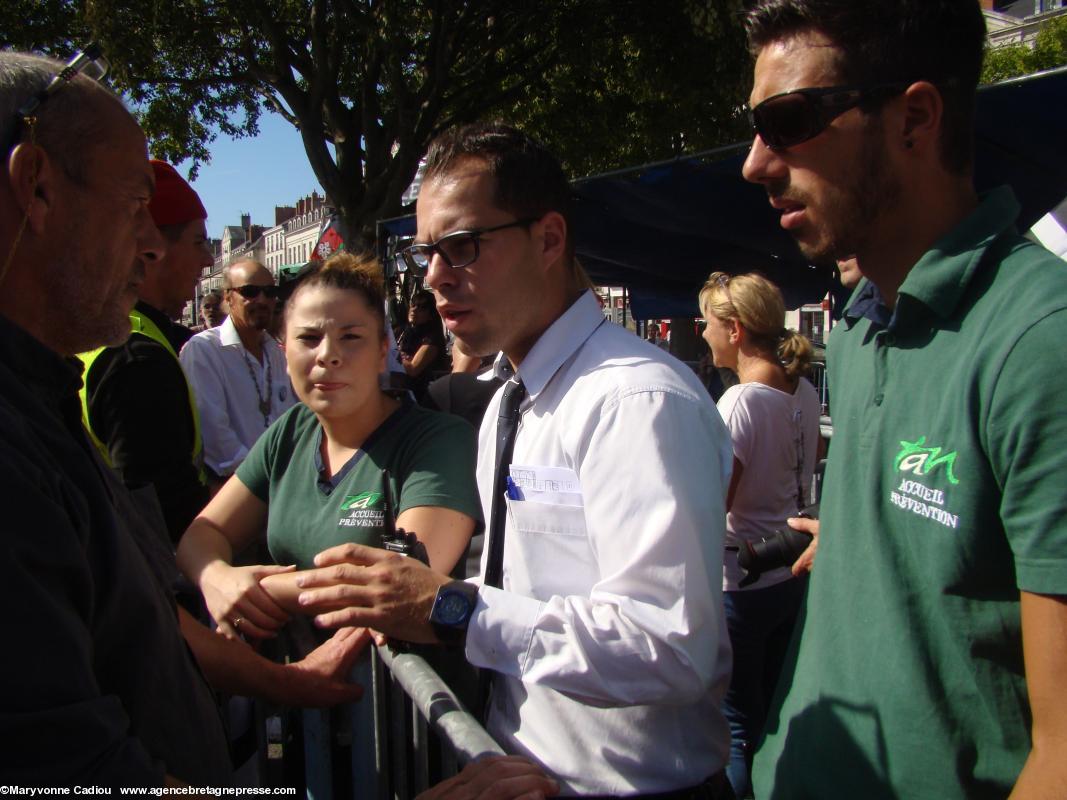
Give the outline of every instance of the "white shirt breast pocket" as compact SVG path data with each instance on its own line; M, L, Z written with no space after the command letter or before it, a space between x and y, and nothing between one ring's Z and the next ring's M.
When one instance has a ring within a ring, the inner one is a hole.
M510 524L506 547L504 589L545 600L555 595L584 594L595 583L598 573L588 541L584 506L580 505L581 495L570 493L565 499L567 503L545 502L545 496L538 499L506 499Z
M508 498L508 510L515 528L522 533L537 534L547 534L585 538L586 532L584 506L541 501L533 499L515 500Z

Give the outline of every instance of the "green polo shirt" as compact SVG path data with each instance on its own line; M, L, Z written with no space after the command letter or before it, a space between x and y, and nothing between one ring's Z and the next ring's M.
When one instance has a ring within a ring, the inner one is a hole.
M417 506L438 506L455 510L481 521L481 511L474 477L476 446L474 429L462 419L409 404L403 405L375 430L351 460L330 480L322 477L322 460L319 449L323 430L314 414L301 403L288 411L259 438L236 473L245 486L268 505L268 544L272 556L278 564L296 564L300 570L312 567L315 555L331 546L351 542L380 547L385 520L381 470L388 469L397 514Z
M822 504L822 537L808 596L754 769L755 797L840 799L1005 798L1030 751L1030 716L1023 667L1019 591L1067 595L1067 376L1063 355L1067 342L1067 264L1013 232L1018 205L1008 188L988 194L972 214L922 257L904 280L893 316L858 316L855 310L874 287L861 283L843 322L831 334L828 357L834 431Z

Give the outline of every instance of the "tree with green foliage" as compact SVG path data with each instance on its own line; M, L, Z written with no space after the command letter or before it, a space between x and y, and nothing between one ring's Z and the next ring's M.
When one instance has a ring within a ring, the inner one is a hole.
M1036 35L1033 48L1023 44L1008 45L987 50L981 79L982 83L991 83L1040 71L1067 65L1067 15L1063 15L1047 21Z
M583 176L700 151L746 139L752 135L742 111L751 83L752 67L742 23L743 2L678 2L654 3L640 0L610 4L592 13L588 24L558 32L568 57L554 63L540 80L524 88L520 99L505 116L531 134L551 144L572 176ZM588 34L598 32L595 41Z
M215 131L234 137L255 136L260 113L278 113L299 130L309 163L351 237L369 238L375 220L402 212L401 199L432 136L449 126L495 115L520 125L555 148L575 176L735 141L741 134L740 111L750 67L741 26L742 0L676 0L655 4L640 0L554 0L542 4L492 0L8 0L0 12L0 44L66 57L75 41L96 38L113 66L113 84L131 98L156 156L174 161L192 158L192 173L209 158Z

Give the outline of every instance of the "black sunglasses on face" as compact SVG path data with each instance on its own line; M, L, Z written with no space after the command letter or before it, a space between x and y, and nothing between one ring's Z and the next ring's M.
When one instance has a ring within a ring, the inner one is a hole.
M754 130L768 147L775 149L787 148L811 139L823 132L834 119L847 111L864 103L883 101L903 92L909 84L905 82L870 86L841 86L799 89L771 96L748 111L749 120Z
M266 295L267 299L277 299L280 295L280 288L272 285L263 286L249 284L238 287L233 287L232 291L236 292L246 299L252 300L260 296L261 293Z
M480 237L486 234L514 227L528 227L540 218L524 218L500 225L454 232L442 237L435 242L420 244L413 244L396 253L395 262L399 272L411 271L417 275L424 275L435 252L439 254L447 265L452 268L466 267L474 263L480 255Z

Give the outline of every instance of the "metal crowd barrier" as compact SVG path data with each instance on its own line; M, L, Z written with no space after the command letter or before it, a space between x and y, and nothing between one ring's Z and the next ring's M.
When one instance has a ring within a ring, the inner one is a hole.
M457 773L464 764L481 756L504 753L425 658L415 653L371 646L369 656L360 660L355 669L354 680L364 686L365 692L361 702L333 709L306 709L301 712L303 781L309 800L409 800L432 785ZM276 734L281 722L269 716L261 720L260 730L267 734L261 740L270 759L272 728ZM315 643L297 637L297 650L308 653ZM300 758L289 749L284 758ZM275 753L280 757L283 749L275 744Z
M819 396L822 414L827 415L829 407L829 390L826 372L825 363L821 362L813 362L811 365L811 372L808 380L813 384Z

